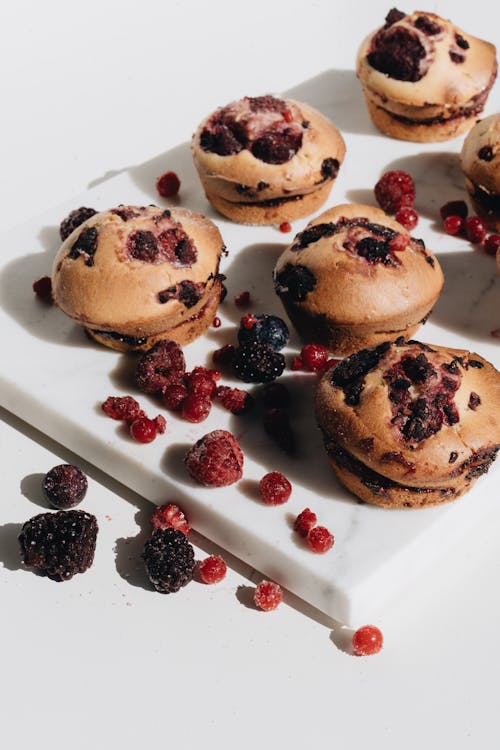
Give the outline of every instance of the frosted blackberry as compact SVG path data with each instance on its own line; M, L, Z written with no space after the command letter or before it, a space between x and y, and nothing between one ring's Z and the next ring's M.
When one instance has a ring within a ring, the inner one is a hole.
M256 343L250 343L239 347L236 351L232 363L233 371L238 378L245 382L254 382L265 383L273 381L282 374L285 367L285 357L272 349L268 344Z
M171 528L157 529L147 541L142 554L148 576L155 589L160 593L173 593L178 591L192 580L195 565L194 550L182 531Z
M88 484L86 476L78 467L68 464L62 464L52 468L45 476L42 485L44 493L52 506L57 509L65 510L73 507L79 504L83 499L87 491Z
M269 345L273 350L278 351L285 347L289 339L289 331L285 322L280 318L273 315L264 314L255 316L255 323L249 329L245 326L241 326L238 332L238 340L240 345L259 343Z

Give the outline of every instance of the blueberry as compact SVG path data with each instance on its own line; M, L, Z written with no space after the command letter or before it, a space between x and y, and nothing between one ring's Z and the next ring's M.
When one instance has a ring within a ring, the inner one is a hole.
M266 344L276 351L280 350L288 343L289 337L289 331L285 322L280 318L273 315L263 314L255 316L257 322L249 330L241 326L238 332L238 341L240 345L256 343Z

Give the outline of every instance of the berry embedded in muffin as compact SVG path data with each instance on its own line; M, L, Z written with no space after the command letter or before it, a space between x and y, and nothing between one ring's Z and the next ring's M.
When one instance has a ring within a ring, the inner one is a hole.
M479 121L469 133L464 142L461 154L461 164L465 177L467 189L477 212L486 222L491 229L500 231L500 112Z

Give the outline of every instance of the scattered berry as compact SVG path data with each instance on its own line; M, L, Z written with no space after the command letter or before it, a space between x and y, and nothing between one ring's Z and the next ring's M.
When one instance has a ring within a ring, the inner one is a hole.
M263 611L270 611L276 609L282 601L283 595L281 587L277 584L269 581L263 580L257 586L254 593L254 602L257 608L261 609Z
M212 327L216 328L216 329L221 327L221 319L217 316L213 319L212 323Z
M255 316L252 315L244 316L241 321L241 326L238 332L238 341L240 345L251 344L255 343L266 344L276 351L280 350L288 343L289 337L289 331L285 322L278 316L263 314Z
M142 391L149 394L160 393L171 384L181 382L185 372L185 361L183 351L176 342L169 340L162 340L140 357L137 365L135 377L137 386Z
M251 313L247 313L241 318L240 323L241 328L245 330L251 330L255 326L257 322L257 318Z
M291 224L287 221L283 221L279 226L279 230L283 233L287 233L291 232L292 228Z
M195 443L187 452L184 461L187 470L192 477L201 484L208 486L227 486L241 479L244 459L239 443L230 432L218 429L208 433Z
M67 239L71 233L85 221L95 215L98 212L92 208L85 207L81 207L70 212L70 213L61 223L59 228L61 240L63 241Z
M288 479L280 472L275 471L267 474L260 480L259 487L260 496L264 503L268 505L279 505L285 503L289 499L292 489L292 487Z
M52 289L52 282L50 276L44 276L34 282L32 286L34 292L37 297L42 301L48 304L53 304Z
M142 555L145 565L147 574L156 591L166 594L176 592L189 583L192 579L195 566L194 549L182 532L173 528L162 529L158 528L146 542Z
M198 563L197 569L201 581L206 584L213 584L218 583L226 577L227 567L225 561L221 556L211 555Z
M162 401L167 408L172 411L180 411L185 400L188 394L188 391L185 385L181 383L177 383L169 386L162 392Z
M407 172L395 170L386 172L376 184L374 190L376 199L383 210L390 214L395 214L403 207L409 208L413 207L415 196L415 186L412 178Z
M244 291L235 296L234 299L235 304L240 307L245 307L249 305L251 300L250 294L248 291Z
M132 421L140 416L145 416L138 402L132 396L121 396L117 397L109 396L102 405L102 409L107 416L115 420Z
M62 464L52 468L44 477L42 485L43 490L48 500L53 507L61 510L65 510L73 507L79 504L84 498L86 494L88 485L87 479L82 470L75 466L68 464Z
M157 190L160 196L164 198L170 198L178 194L181 184L179 178L175 172L169 171L159 177L156 184Z
M477 244L482 243L486 236L487 230L485 222L478 217L470 217L465 220L465 230L467 238L471 243Z
M495 256L499 247L500 249L500 235L496 234L490 234L486 239L484 245L485 252L489 255Z
M156 422L144 416L139 416L130 423L130 434L135 441L145 444L151 442L157 437L157 429Z
M214 351L212 357L214 364L221 366L227 366L231 365L233 360L236 349L233 345L228 344L219 349Z
M418 215L416 211L412 208L403 207L397 211L395 217L396 221L402 225L407 231L411 231L417 226L418 220ZM392 248L393 250L396 248Z
M265 407L269 409L274 408L285 408L289 406L291 401L291 397L289 391L282 383L272 382L264 387L262 393L262 399Z
M464 200L457 200L455 201L451 201L443 205L440 209L440 214L443 221L450 216L458 216L465 220L468 214L468 207Z
M294 527L295 531L305 538L313 527L317 524L317 515L308 508L305 508L297 517L294 523Z
M234 374L241 380L245 382L259 382L263 383L273 381L282 374L285 366L285 358L278 352L274 351L270 345L255 342L251 344L244 344L235 350L232 366Z
M26 566L35 568L37 572L56 581L70 580L75 574L84 572L93 564L98 528L96 517L81 510L62 510L55 513L50 512L37 515L24 523L19 538L23 560Z
M151 519L153 530L171 528L180 531L186 536L188 536L191 528L187 518L184 513L178 505L174 503L169 503L159 507L154 512Z
M303 365L302 361L300 357L294 356L292 362L291 369L295 371L298 371L303 369Z
M263 419L263 423L265 431L272 439L280 449L289 454L293 453L295 449L295 438L292 430L288 413L283 408L272 408L265 412Z
M324 346L316 344L307 344L301 349L300 358L304 370L310 372L318 372L326 364L328 357L328 350Z
M240 389L223 386L219 386L217 389L217 397L224 408L236 415L241 415L246 413L252 409L254 405L254 400L250 393Z
M164 434L166 430L166 420L164 416L162 415L157 415L153 420L154 423L156 427L157 434Z
M453 236L456 236L463 233L465 226L465 220L458 215L448 215L444 220L444 228L446 233Z
M210 398L193 393L188 393L182 404L181 410L182 416L185 420L194 423L198 423L204 421L208 416L211 410L212 404Z
M381 631L376 627L369 624L358 629L354 634L352 639L352 643L354 654L360 656L366 656L376 654L382 649L383 643L383 637Z
M330 533L326 527L320 526L315 526L307 533L307 543L311 550L320 554L327 552L334 545L334 538Z
M215 394L217 386L216 381L220 379L220 373L215 370L211 370L201 366L197 366L189 373L185 373L184 382L189 394L208 399L212 398Z

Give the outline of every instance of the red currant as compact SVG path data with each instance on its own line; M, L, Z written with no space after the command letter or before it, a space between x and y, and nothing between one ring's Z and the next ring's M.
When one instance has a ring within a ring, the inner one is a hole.
M179 178L175 172L169 171L159 177L156 184L159 195L165 198L169 198L175 196L179 191L181 185Z
M482 242L485 238L487 230L486 226L483 220L478 217L468 217L465 222L465 230L467 238L471 243L478 244Z
M220 328L221 326L221 319L217 316L213 318L212 325L215 328Z
M353 651L355 655L362 656L372 655L377 653L382 649L383 643L383 637L381 631L376 627L369 624L358 629L354 634L352 640Z
M144 443L150 443L156 438L157 432L157 427L155 421L145 417L139 417L133 420L130 425L130 434L137 442Z
M415 228L418 222L418 214L413 208L409 208L403 207L397 211L395 217L396 221L402 225L406 230L410 231Z
M282 600L283 594L280 586L273 582L262 580L257 586L254 593L254 604L260 609L264 611L270 611L276 609Z
M259 487L260 496L264 503L268 505L277 505L285 503L289 499L292 489L290 482L281 472L269 472L260 480Z
M500 245L500 235L496 234L490 234L486 239L484 245L485 252L489 255L495 256Z
M241 318L240 323L241 327L247 330L251 330L255 326L257 322L257 318L252 314L248 313Z
M182 405L182 417L188 421L194 423L198 423L204 421L208 416L210 412L212 404L209 398L197 395L198 394L189 393Z
M227 566L224 560L221 556L211 555L198 563L197 569L201 581L206 584L214 584L219 582L224 579L227 571Z
M283 221L279 226L279 230L283 233L287 233L291 232L292 228L291 224L287 221Z
M458 215L449 215L444 220L444 228L447 234L454 236L461 234L464 230L465 226L465 222L463 218Z
M304 370L310 372L317 372L324 366L328 358L328 352L325 346L314 344L307 344L301 349L300 357L302 364Z

